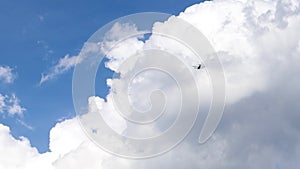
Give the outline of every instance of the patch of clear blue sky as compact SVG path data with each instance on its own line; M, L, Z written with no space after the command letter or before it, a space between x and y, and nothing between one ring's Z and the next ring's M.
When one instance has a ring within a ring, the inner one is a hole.
M0 85L0 93L7 93L14 92L20 99L22 104L27 110L22 120L34 127L34 130L29 130L18 123L16 117L0 116L0 122L11 127L12 134L16 137L24 136L29 138L33 146L37 147L40 152L44 152L48 150L49 138L49 130L56 124L58 119L65 117L69 118L75 115L72 102L71 84L72 80L72 70L54 80L47 82L39 88L38 85L42 73L46 71L58 61L59 59L67 54L73 55L77 55L85 41L97 30L102 26L111 21L122 16L139 12L163 12L177 15L187 7L200 2L204 0L95 0L80 1L74 0L30 0L26 1L0 0L0 30L1 34L0 43L0 65L7 65L13 67L18 74L15 83L11 85ZM107 91L104 81L111 74L102 68L101 80L103 80L103 84L100 84L103 89L98 91L100 95L105 95Z

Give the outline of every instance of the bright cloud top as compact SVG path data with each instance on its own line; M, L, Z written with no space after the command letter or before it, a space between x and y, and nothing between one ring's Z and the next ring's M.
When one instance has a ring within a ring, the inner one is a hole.
M296 102L300 94L298 78L300 58L300 6L298 0L276 0L272 1L238 0L216 0L194 5L188 8L177 17L181 18L189 22L202 31L214 47L222 62L227 80L226 84L228 103L222 123L211 140L207 143L200 146L193 140L197 133L191 133L191 139L187 139L184 143L172 151L157 158L140 161L134 161L117 158L106 153L99 149L85 136L76 119L67 120L57 124L50 132L50 152L42 154L37 153L35 148L31 147L28 141L24 138L17 140L10 135L8 127L0 125L0 139L4 140L9 145L0 148L9 153L11 161L7 160L0 163L0 168L14 169L18 168L27 169L42 168L96 168L137 168L141 169L160 168L203 168L220 169L227 168L238 169L243 168L247 169L284 168L298 169L300 167L299 160L300 145L299 106ZM171 44L165 39L157 37L152 37L144 43L135 38L124 43L134 48L129 51L118 48L108 56L107 67L114 71L132 51L154 46L158 46L180 55L177 45ZM96 96L91 97L89 101L91 110L98 110L121 132L125 129L130 130L130 126L123 121L115 118L110 93L106 101ZM61 61L54 69L52 77L64 72L77 63L66 56L65 61ZM156 26L165 29L172 30L172 23L166 22ZM156 131L157 128L150 128L149 131ZM25 154L19 161L19 154ZM124 27L128 30L136 30L132 28ZM3 103L0 96L0 108ZM206 79L199 74L198 77ZM0 156L1 160L6 158Z

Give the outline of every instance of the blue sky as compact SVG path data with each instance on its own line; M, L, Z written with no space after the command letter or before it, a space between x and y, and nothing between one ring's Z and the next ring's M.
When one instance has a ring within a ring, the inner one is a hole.
M200 2L199 0L187 0L183 1L165 0L155 0L151 1L145 0L132 0L128 1L114 0L76 1L67 0L61 1L57 0L45 1L20 1L0 0L0 20L1 24L0 28L1 36L0 43L1 47L0 54L0 66L8 66L13 68L13 72L16 76L14 83L10 84L1 84L1 92L5 94L15 93L20 100L20 104L27 109L26 110L23 117L2 115L0 119L3 124L10 126L12 134L16 137L24 136L30 139L32 145L38 148L40 152L44 152L48 150L49 138L49 131L57 122L60 118L69 118L75 115L73 108L71 89L72 71L52 80L47 82L40 86L39 83L42 73L47 73L53 65L57 63L59 59L67 54L71 55L77 55L85 41L98 29L105 24L119 17L130 14L149 11L159 12L163 12L177 15L187 7ZM107 90L103 82L99 94L104 96ZM110 73L102 69L102 73L99 78L105 79ZM20 124L20 120L33 127L32 131Z

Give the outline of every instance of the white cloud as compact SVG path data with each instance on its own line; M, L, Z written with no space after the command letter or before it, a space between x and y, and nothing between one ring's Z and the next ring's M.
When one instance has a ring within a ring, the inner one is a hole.
M38 153L37 149L31 146L27 138L23 137L16 139L11 136L9 128L1 124L0 125L0 142L1 140L0 148L1 152L7 152L0 154L0 168L13 169L35 169L39 168L54 169L66 168L81 169L89 169L97 168L101 167L103 162L112 158L111 155L99 149L94 143L90 141L81 128L76 118L72 119L66 120L64 122L56 124L56 126L51 129L50 134L50 146L49 144L50 151L42 154Z
M5 96L3 96L0 92L0 113L4 113L3 112L6 106L5 100Z
M22 107L19 103L21 101L14 95L16 94L11 94L13 95L9 98L8 102L11 104L7 107L7 110L10 116L11 115L16 115L14 114L21 116L23 115L23 113L26 109Z
M2 153L0 155L1 156L0 161L0 168L14 169L18 169L20 168L19 164L29 160L39 154L36 148L32 148L27 138L23 137L21 137L18 139L16 139L11 136L9 128L1 124L0 125L0 149Z
M18 141L12 138L7 127L0 125L0 135L4 141L10 145L4 147L8 153L19 152L15 154L11 154L11 158L26 153L20 160L12 158L16 161L1 162L0 167L13 168L18 164L22 168L71 168L132 168L146 169L153 168L199 168L218 169L227 168L236 169L243 168L248 169L255 168L259 169L272 168L276 166L282 166L293 169L299 169L300 136L299 115L300 105L296 103L300 95L298 74L299 70L300 18L299 2L291 0L264 1L244 0L216 0L194 5L178 16L189 22L202 31L217 51L222 62L227 80L226 84L228 101L228 106L221 124L213 138L203 145L196 144L201 124L197 124L188 139L172 151L160 157L138 161L122 159L112 156L99 149L86 137L76 119L67 120L57 124L50 132L50 152L43 154L37 154L27 141ZM129 51L122 45L108 55L109 61L106 66L114 71L132 53L144 48L148 48L157 46L175 53L180 56L182 49L165 39L158 37L152 37L144 44L136 39L124 42L125 46L129 44L135 48ZM110 123L111 127L119 131L138 132L129 125L115 116L116 112L112 103L111 92L107 97L107 102L98 97L91 97L89 101L91 111L99 109L106 120ZM159 87L160 81L166 82L163 76L159 77L148 74L135 81L135 87L144 91L132 91L139 101L142 95L147 95L147 89L153 87L146 82L153 81ZM73 65L62 62L57 70L69 70ZM159 29L168 28L173 23L169 22L164 23ZM142 102L139 108L147 108L147 103ZM192 56L185 58L188 62L193 64ZM172 91L173 85L166 85L167 91ZM137 84L146 84L143 89ZM16 148L12 150L8 149L11 145ZM130 27L124 30L137 30ZM134 104L139 104L137 100L133 100ZM203 78L203 74L196 77ZM112 84L110 79L107 84ZM0 96L0 108L2 102ZM119 26L117 30L122 30ZM152 79L147 81L147 77Z
M111 61L106 63L106 67L107 67L114 71L117 71L119 65L127 58L135 53L139 50L141 50L143 46L143 42L137 40L137 37L128 38L128 36L137 35L142 32L137 30L137 26L127 23L123 24L117 23L115 23L110 30L106 33L104 41L100 44L101 48L101 53L102 53ZM111 48L115 48L112 51ZM117 42L121 42L122 43L117 43Z
M5 94L4 94L0 92L0 113L8 112L8 115L13 116L15 115L22 116L24 112L26 109L20 105L20 101L16 96L14 93L9 95ZM0 66L0 81L2 81L5 83L13 83L13 80L14 82L16 76L13 72L13 69L7 66Z
M121 43L124 45L119 45L117 50L114 50L114 53L105 53L112 47L111 45L120 40L123 36L139 33L139 32L134 25L126 24L122 25L118 23L113 26L111 30L106 34L104 43L97 44L93 43L85 43L83 48L80 53L76 56L69 56L68 54L61 58L56 65L54 65L48 73L42 74L40 81L40 85L46 82L55 78L60 75L65 73L76 66L76 65L82 61L82 56L86 55L90 52L102 52L103 54L107 54L110 60L116 60L111 62L107 63L109 67L113 69L118 63L116 61L125 56L136 51L137 49L141 48L143 43L141 42L137 43L131 39L127 40L126 39L126 43Z
M59 75L64 73L74 67L79 61L79 57L77 56L73 56L65 55L65 57L60 59L57 64L52 69L50 73L46 74L42 74L41 80L40 81L40 85L47 81L52 79Z
M15 77L15 75L13 73L13 69L7 66L0 66L0 81L4 82L5 83L12 83L14 81Z
M76 64L80 63L82 60L81 55L86 55L90 52L96 52L100 50L100 47L96 44L89 43L85 43L84 46L81 51L77 56L69 56L68 54L63 57L64 58L59 59L58 63L52 67L50 71L48 73L42 74L42 76L39 84L41 85L47 81L51 80L64 73L65 73L76 66Z
M10 116L12 116L16 115L22 117L24 112L26 111L26 109L20 105L20 101L16 96L15 94L8 95L4 95L0 93L0 113L6 113Z

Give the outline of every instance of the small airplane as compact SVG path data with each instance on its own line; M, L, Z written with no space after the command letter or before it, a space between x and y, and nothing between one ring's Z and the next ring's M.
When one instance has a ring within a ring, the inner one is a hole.
M200 69L205 67L204 66L200 64L196 65L198 66L192 66L196 69Z

